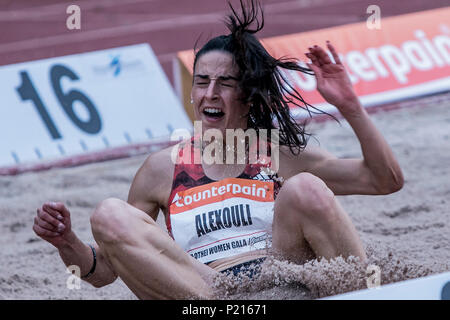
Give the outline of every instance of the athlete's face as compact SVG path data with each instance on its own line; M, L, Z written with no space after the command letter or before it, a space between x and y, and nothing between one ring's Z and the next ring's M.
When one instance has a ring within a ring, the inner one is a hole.
M247 128L247 115L249 111L249 106L242 103L240 99L242 94L238 84L238 77L239 71L237 67L233 62L233 58L230 53L216 50L204 54L198 59L195 67L192 94L193 103L196 120L202 121L202 126L204 130L210 128L216 128L225 133L225 129Z

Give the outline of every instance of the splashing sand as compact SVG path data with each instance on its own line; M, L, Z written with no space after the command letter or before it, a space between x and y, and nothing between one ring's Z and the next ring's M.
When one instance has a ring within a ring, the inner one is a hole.
M286 261L283 261L270 257L261 265L260 273L250 278L246 273L238 276L220 274L216 279L215 285L217 292L217 298L235 300L260 299L291 300L308 299L315 299L368 288L371 284L369 281L374 273L371 267L376 266L380 271L380 285L426 276L444 271L450 268L446 265L434 268L425 267L421 265L408 262L396 257L390 252L380 255L375 255L373 248L368 248L368 261L362 262L359 258L353 257L344 258L340 257L331 260L321 259L311 260L301 265Z
M372 115L375 124L383 133L398 158L406 179L404 188L399 192L385 196L354 196L338 197L341 203L352 219L368 252L369 263L380 267L382 284L395 282L450 270L450 212L449 207L450 185L450 147L450 93L404 102L406 108ZM0 177L0 299L137 299L120 279L110 285L97 289L83 282L80 290L69 290L66 286L68 274L56 250L46 242L36 237L32 231L32 226L36 208L47 200L64 201L71 211L74 230L83 242L93 242L88 218L98 202L109 197L126 199L133 176L144 160L144 155L131 158L64 169L57 169L35 173L28 173L12 177ZM268 259L264 265L260 277L252 281L245 279L239 282L229 277L217 279L223 294L219 298L236 299L314 299L367 287L366 265L352 259L338 258L332 261L311 261L303 265ZM360 147L350 127L344 122L340 125L332 121L311 126L310 131L315 133L322 147L341 157L360 157ZM161 214L158 221L164 228L164 221Z

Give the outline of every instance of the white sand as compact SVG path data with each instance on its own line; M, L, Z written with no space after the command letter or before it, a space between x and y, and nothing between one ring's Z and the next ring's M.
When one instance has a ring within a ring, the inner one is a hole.
M365 245L369 248L372 261L381 267L383 284L391 282L450 270L450 93L401 103L406 107L388 112L381 112L371 115L374 121L392 147L403 169L406 181L403 189L395 194L384 196L347 196L338 198L353 220ZM144 160L145 155L131 158L70 168L0 177L0 299L136 299L121 280L99 290L82 281L80 290L69 290L66 285L68 274L55 248L37 237L32 230L33 220L37 208L45 201L64 201L71 212L73 229L83 241L92 242L93 238L90 230L89 217L96 204L107 197L127 198L128 190L135 172ZM256 285L257 291L235 294L234 298L292 299L313 298L363 288L363 270L338 260L331 263L313 263L303 266L275 263L263 274L264 282ZM357 140L347 123L343 121L342 126L332 121L311 126L322 147L341 157L359 157L361 153ZM305 283L311 292L308 296L297 287L299 283Z

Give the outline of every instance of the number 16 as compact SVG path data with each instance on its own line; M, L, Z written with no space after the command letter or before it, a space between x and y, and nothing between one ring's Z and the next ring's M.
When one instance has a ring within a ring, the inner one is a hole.
M90 134L97 134L101 129L102 125L100 116L94 105L89 98L80 91L76 90L72 90L67 93L63 93L61 86L61 78L66 76L73 80L79 80L79 77L70 69L62 65L54 65L50 70L50 78L53 89L58 100L63 109L72 122L81 130ZM62 138L62 137L35 88L26 71L20 72L22 83L17 89L22 101L31 100L34 104L41 118L48 130L51 136L54 140ZM85 121L81 120L75 113L73 103L80 100L87 109L89 113L89 120Z

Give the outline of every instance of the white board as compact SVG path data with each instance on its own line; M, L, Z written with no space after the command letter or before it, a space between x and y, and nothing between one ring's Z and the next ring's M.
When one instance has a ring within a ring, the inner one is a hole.
M403 281L374 288L366 289L329 297L322 299L325 300L442 300L450 300L450 272L449 272L439 274L410 280Z
M168 140L172 131L179 128L192 129L192 125L153 52L148 43L129 46L10 65L0 67L0 168L34 162L40 162L112 148L152 141Z

